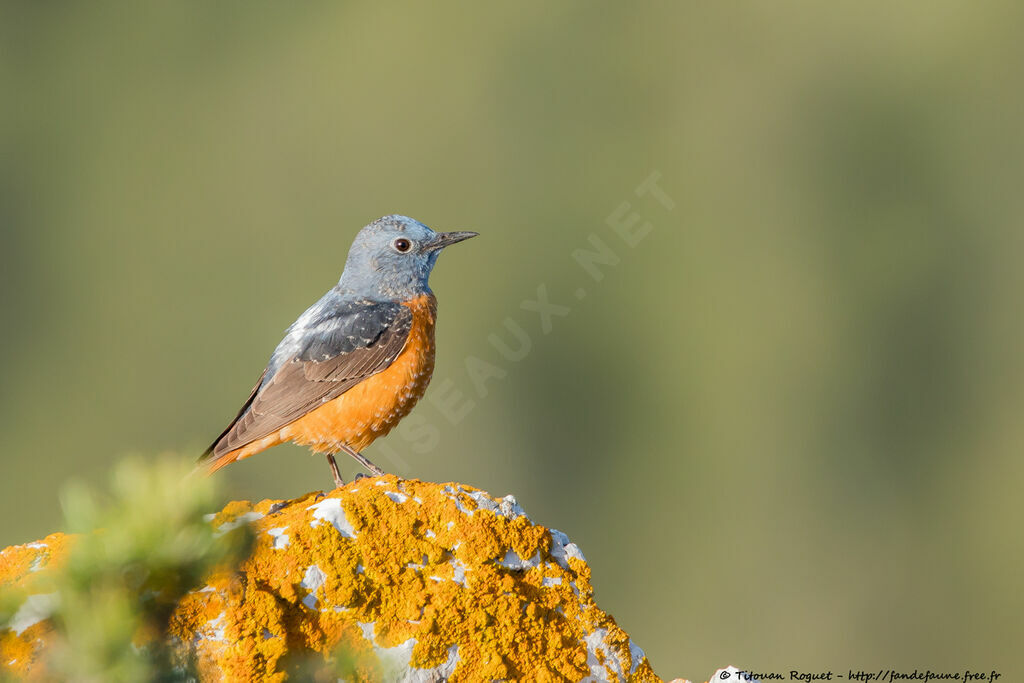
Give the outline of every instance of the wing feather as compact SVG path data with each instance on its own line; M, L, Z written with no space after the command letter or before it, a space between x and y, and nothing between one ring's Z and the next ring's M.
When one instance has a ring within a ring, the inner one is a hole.
M390 303L352 302L334 306L330 311L309 309L310 319L302 327L303 317L292 327L237 417L210 447L200 460L214 459L270 435L319 406L341 395L365 378L384 370L399 356L407 341L412 325L412 313L406 306Z

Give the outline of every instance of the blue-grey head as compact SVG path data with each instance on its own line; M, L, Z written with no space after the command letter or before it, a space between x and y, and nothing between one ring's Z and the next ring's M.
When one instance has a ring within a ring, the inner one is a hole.
M441 250L445 247L477 235L469 231L439 233L408 217L397 215L390 215L381 218L362 228L352 244L338 288L344 293L377 301L405 301L429 292L428 279Z

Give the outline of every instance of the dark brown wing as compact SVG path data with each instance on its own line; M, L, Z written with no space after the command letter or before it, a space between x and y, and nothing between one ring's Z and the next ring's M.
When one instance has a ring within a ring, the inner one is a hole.
M387 368L401 352L408 338L412 323L412 312L400 304L364 304L346 306L318 315L305 315L289 330L289 334L279 347L252 394L236 418L200 459L211 460L270 435L319 406L339 396L362 380Z

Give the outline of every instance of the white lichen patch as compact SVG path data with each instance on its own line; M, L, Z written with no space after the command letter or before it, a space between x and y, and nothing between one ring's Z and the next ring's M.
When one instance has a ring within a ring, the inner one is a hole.
M377 645L374 638L375 623L365 623L359 622L359 626L365 639L373 646L374 653L382 669L386 674L386 680L402 683L432 683L447 680L452 676L459 662L458 645L453 645L448 648L448 656L445 662L434 668L424 669L411 666L411 662L413 651L418 642L416 638L411 638L393 647L388 648Z
M218 537L232 530L241 526L258 520L263 518L265 514L255 511L250 511L238 516L234 519L219 526L214 532L214 536Z
M464 588L466 585L466 573L467 569L466 565L456 558L452 558L449 563L452 568L452 576L450 580L463 586ZM446 580L445 578L436 575L432 575L427 577L437 582L442 582Z
M520 516L528 518L528 517L513 495L508 495L497 501L490 497L486 492L477 490L471 491L466 491L460 488L460 492L464 493L470 497L477 503L478 509L488 510L511 521Z
M373 650L384 671L402 671L402 676L394 680L406 682L417 679L410 678L413 669L410 665L413 650L418 641L414 638L410 638L394 647L386 648L375 645Z
M313 511L313 519L310 523L310 527L316 527L324 520L329 521L344 538L356 539L357 533L347 519L339 498L326 498L308 507Z
M206 639L223 642L225 639L225 626L224 624L226 615L225 612L221 612L217 617L206 624L207 627L210 631L210 636L209 634Z
M290 542L290 537L286 532L288 527L275 527L277 528L268 529L267 532L273 539L272 548L277 549L283 549L287 548Z
M590 677L583 679L587 681L623 680L624 676L624 668L620 656L606 641L608 630L600 628L586 635L585 640L587 647L587 663L590 670Z
M60 601L57 592L30 595L10 619L7 627L17 635L21 635L28 628L50 617Z
M29 573L33 573L37 572L45 567L49 559L49 552L36 552L28 568ZM49 551L49 547L45 543L39 542L32 542L23 545L22 547L39 551Z
M224 643L225 641L225 625L226 613L222 611L217 617L206 622L197 628L191 641L193 649L202 641Z
M460 584L465 587L466 585L466 574L468 567L457 558L453 558L450 563L453 568L453 573L452 580L455 582Z
M445 662L438 666L430 669L421 669L409 666L398 680L404 683L434 683L438 681L446 681L452 676L459 662L458 645L452 645L448 650L448 656Z
M477 504L477 509L486 510L497 513L499 509L498 505L485 491L467 491L459 486L458 492L471 498Z
M522 559L515 551L509 549L506 553L504 557L499 563L501 566L511 570L522 571L532 569L538 567L541 562L540 552L536 551L534 555L527 560Z
M454 503L457 509L464 514L471 517L474 515L475 510L469 508L464 505L460 494L466 495L466 493L460 486L457 490L450 485L444 487L443 491Z
M512 521L519 516L529 518L513 495L508 495L497 501L482 490L468 490L461 486L446 485L442 491L452 500L459 511L468 516L473 516L477 510L486 510ZM464 504L463 497L469 497L476 505L476 509L468 507Z
M386 490L385 495L393 501L400 504L406 502L409 498L407 495L399 492L387 491Z
M642 648L636 645L631 639L629 642L630 655L632 663L629 674L633 675L639 667L641 663L646 657L646 655Z
M510 520L513 520L519 517L523 517L528 520L530 519L523 509L518 503L515 497L511 495L506 495L499 503L500 514Z
M317 590L325 583L327 577L324 572L315 564L308 567L300 584L300 586L310 591L302 600L303 605L311 609L316 609L318 601L316 594Z
M552 540L550 551L551 555L562 567L568 569L569 567L568 558L574 558L586 563L586 558L575 543L570 542L567 535L555 529L550 529L550 533Z
M421 563L410 562L405 565L407 569L408 568L413 569L417 571L422 571L429 563L429 558L425 553L422 557Z

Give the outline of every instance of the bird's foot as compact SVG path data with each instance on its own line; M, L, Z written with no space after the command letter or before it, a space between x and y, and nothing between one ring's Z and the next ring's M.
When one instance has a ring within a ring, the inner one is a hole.
M336 488L342 488L345 484L345 480L341 477L338 466L333 454L328 453L326 456L329 463Z

